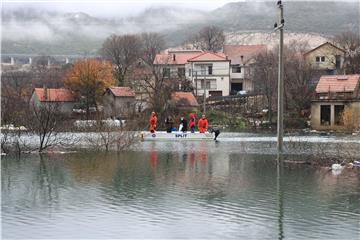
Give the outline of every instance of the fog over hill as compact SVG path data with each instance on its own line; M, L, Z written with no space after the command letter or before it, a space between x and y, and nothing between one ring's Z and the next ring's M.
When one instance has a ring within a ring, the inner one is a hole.
M257 33L256 38L258 42L263 38L266 43L266 36L273 32L273 25L277 18L277 9L274 2L238 2L227 4L217 9L207 12L193 9L177 7L152 7L135 16L123 18L107 18L95 17L83 12L67 13L29 8L23 8L2 10L2 53L65 54L93 54L97 52L105 38L111 34L138 33L146 31L160 32L165 38L169 47L179 45L200 28L207 25L216 25L222 27L227 33L229 43L240 43L250 44L254 41L254 37L240 37L245 36L253 36ZM324 36L347 30L359 32L360 20L359 2L286 2L284 6L285 10L286 31L296 33L307 40L305 36L316 38L318 34ZM243 39L249 39L248 43Z

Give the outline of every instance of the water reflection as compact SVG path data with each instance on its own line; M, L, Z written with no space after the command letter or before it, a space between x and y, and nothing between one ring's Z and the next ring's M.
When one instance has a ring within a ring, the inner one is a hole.
M2 189L3 237L14 238L117 238L120 236L126 238L209 238L258 239L266 236L270 239L306 239L353 238L359 235L357 221L360 215L359 191L359 175L351 173L347 175L342 174L332 179L329 174L312 168L300 167L290 167L276 160L276 155L264 155L235 153L222 150L221 144L190 143L164 145L168 151L161 150L155 142L148 150L118 154L83 153L54 156L28 156L22 159L2 158ZM339 229L347 229L339 235Z

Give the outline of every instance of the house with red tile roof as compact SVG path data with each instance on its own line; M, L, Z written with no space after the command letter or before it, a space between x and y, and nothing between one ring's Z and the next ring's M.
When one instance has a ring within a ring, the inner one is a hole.
M181 83L184 81L191 82L194 88L194 92L195 96L202 96L205 92L206 97L213 96L225 96L229 95L230 91L229 83L230 79L229 75L230 73L230 62L224 53L205 52L197 50L178 50L156 55L153 63L160 67L164 77L170 78L174 81L179 84L178 89L181 89Z
M126 118L127 116L135 111L136 100L135 96L135 91L128 87L111 87L106 89L105 93L103 95L103 112L106 117L122 119Z
M231 61L230 72L231 92L235 93L239 91L245 91L250 92L254 90L254 85L250 75L251 67L255 63L254 58L259 54L266 51L267 49L266 45L224 45L223 49L224 53Z
M342 118L344 110L348 109L352 114L352 123L356 129L360 127L360 74L355 74L353 75L326 75L321 77L316 87L316 99L312 101L311 110L311 124L312 128L320 130L337 129L344 129Z
M64 114L69 115L71 114L75 103L75 99L72 93L68 90L64 88L48 88L45 86L42 88L35 88L30 99L30 103L31 107L38 107L48 105L52 105L58 107L60 112Z
M170 104L174 106L176 109L188 111L196 111L199 105L195 97L192 92L173 92L171 95L171 97Z
M211 52L204 52L189 59L185 65L185 68L187 73L186 77L192 82L194 88L194 92L195 96L203 96L204 94L208 97L223 96L228 96L230 93L230 61L224 53L218 52L217 53Z

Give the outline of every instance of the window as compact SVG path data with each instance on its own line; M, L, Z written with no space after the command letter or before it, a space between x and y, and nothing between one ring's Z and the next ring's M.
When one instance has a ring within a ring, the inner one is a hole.
M232 69L232 73L241 73L241 67L239 66L233 66Z
M335 114L335 125L343 125L342 117L343 115L344 109L344 105L336 105L334 106Z
M206 73L206 66L203 65L200 67L201 71L201 75L205 75Z
M206 82L206 89L211 89L211 82L212 81L208 80Z
M166 77L170 77L170 68L163 68L163 76Z
M325 56L316 56L315 62L316 61L317 63L324 62L325 62Z
M216 80L214 79L207 79L206 81L203 79L202 78L199 82L198 87L198 89L217 89Z
M211 75L212 75L213 71L213 67L212 66L208 66L208 74Z
M178 77L184 77L185 75L185 68L178 68Z
M190 78L191 74L191 69L188 69L188 75Z
M331 122L330 123L331 113L330 115L331 111L331 106L329 105L321 105L320 112L320 121L321 125L329 126Z

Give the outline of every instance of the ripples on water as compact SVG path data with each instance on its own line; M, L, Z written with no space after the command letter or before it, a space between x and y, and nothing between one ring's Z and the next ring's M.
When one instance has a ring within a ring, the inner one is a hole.
M146 238L277 239L359 239L360 197L359 172L350 171L336 176L327 171L303 166L283 165L278 169L275 156L271 154L245 154L244 150L257 150L255 146L228 143L224 141L217 143L143 143L131 152L119 154L82 153L41 157L37 156L25 156L20 159L6 157L2 159L2 234L4 238ZM266 144L256 146L264 151L274 147Z

